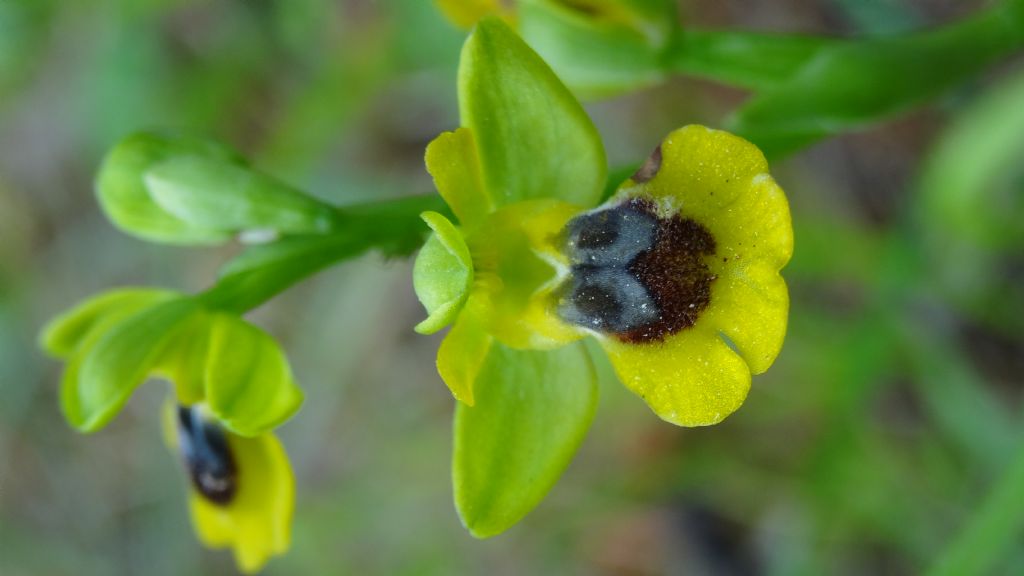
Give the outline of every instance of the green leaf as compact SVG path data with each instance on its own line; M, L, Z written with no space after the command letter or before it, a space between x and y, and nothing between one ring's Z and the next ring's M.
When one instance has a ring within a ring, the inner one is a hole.
M415 261L413 280L415 292L428 313L428 318L418 324L415 329L422 334L434 333L451 323L460 311L468 296L473 280L473 265L470 253L461 232L448 220L436 212L426 212L421 216L434 232L424 245Z
M668 52L668 66L676 72L710 79L738 87L763 90L783 85L810 60L823 50L830 49L844 41L836 39L799 35L770 34L735 30L702 30L686 29L676 36Z
M923 167L919 187L921 192L920 213L922 223L943 252L974 247L989 249L1009 249L1024 243L1024 234L1019 219L1024 209L1024 190L1011 179L1024 175L1019 166L1024 152L1024 71L1019 73L995 85L972 105L943 133Z
M272 429L294 414L303 401L303 394L294 382L288 362L278 345L269 335L234 315L221 313L213 316L205 376L206 384L205 397L211 411L224 425L239 435L253 437Z
M91 332L110 322L104 322L112 317L123 318L145 308L174 297L175 292L145 288L124 288L106 292L90 298L52 320L43 330L40 337L40 345L51 356L65 358L71 355L85 340Z
M245 230L268 229L285 234L321 234L330 229L334 216L333 208L266 175L238 165L203 157L187 156L170 159L155 166L146 172L144 179L151 197L161 208L183 221L199 228L232 233Z
M523 39L551 66L570 89L581 98L605 97L650 86L664 79L665 73L663 54L671 30L677 25L671 5L648 16L648 21L616 3L603 2L591 7L582 8L548 0L521 0L518 4L518 29Z
M940 95L1019 47L1024 41L1024 20L1011 4L1005 4L952 25L910 35L840 43L817 52L786 83L756 95L731 119L732 130L752 141L771 156L790 152L826 136L854 129L898 114Z
M174 244L217 244L229 239L231 235L219 230L213 230L183 221L164 210L150 196L144 178L147 171L155 166L172 158L188 157L200 157L219 162L240 164L243 160L230 149L209 141L185 137L150 133L139 133L128 136L115 146L104 160L99 172L96 185L97 196L106 215L122 231L146 240Z
M980 503L968 509L974 511L951 542L943 548L934 564L927 573L931 576L956 576L968 574L991 574L1000 559L1007 557L1017 546L1024 529L1024 446L1019 446L1015 455L1006 458L1006 468L1002 475L986 493Z
M583 109L547 65L510 29L498 19L491 17L481 20L463 48L459 73L459 102L463 125L471 130L478 148L484 183L496 204L501 205L530 199L555 197L582 206L593 206L598 200L605 184L606 161L599 135Z
M164 346L173 336L175 328L197 309L197 303L189 298L178 298L162 302L142 310L104 331L86 339L66 369L62 385L62 400L65 416L71 425L83 432L93 432L104 426L121 409L137 386L143 382L163 353Z
M540 502L561 475L579 446L591 422L597 399L596 373L584 347L578 343L551 351L519 351L494 343L477 380L474 408L459 403L456 410L454 432L453 478L456 506L463 523L474 536L483 538L499 534L516 523Z

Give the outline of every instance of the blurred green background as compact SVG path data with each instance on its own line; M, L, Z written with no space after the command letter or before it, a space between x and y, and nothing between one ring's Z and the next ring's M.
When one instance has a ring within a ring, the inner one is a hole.
M1024 61L1016 57L925 109L862 133L836 138L773 164L773 172L791 197L797 253L784 273L791 286L790 336L774 368L756 380L746 405L719 427L683 430L661 422L602 367L602 398L592 431L566 475L536 512L501 537L477 542L461 528L451 503L449 470L452 399L432 367L439 337L419 337L410 329L423 315L410 286L411 263L370 257L346 263L295 288L251 315L282 342L308 398L301 413L280 431L295 466L299 491L292 551L268 565L268 574L915 574L945 561L998 574L1024 574L1024 456L1020 406L1024 359ZM115 232L95 203L90 184L102 154L126 132L148 127L185 129L224 140L251 157L255 165L338 204L433 190L421 158L430 138L457 125L454 72L464 33L443 21L427 0L317 0L206 2L183 0L0 0L0 575L223 574L234 570L230 554L202 549L188 525L184 475L161 441L157 413L168 391L164 384L146 384L112 425L90 438L73 433L60 416L56 390L61 367L37 351L35 337L44 321L90 294L117 285L160 285L188 291L203 289L234 250L184 249L147 244ZM685 20L706 26L843 35L893 34L962 17L983 3L946 0L788 0L776 2L681 0ZM677 79L643 92L588 106L615 166L639 161L672 129L691 122L719 125L745 94L706 82Z

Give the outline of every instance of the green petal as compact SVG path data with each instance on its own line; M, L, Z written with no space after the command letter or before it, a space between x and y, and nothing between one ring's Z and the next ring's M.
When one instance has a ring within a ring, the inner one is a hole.
M471 131L464 127L451 132L442 133L427 146L425 160L427 169L433 178L438 191L464 226L478 225L494 207L493 201L483 184L476 145Z
M225 147L204 140L148 133L139 133L127 137L114 147L104 160L97 179L97 195L104 212L115 225L125 232L147 240L176 244L216 244L229 239L230 235L186 222L168 213L155 202L149 194L144 178L145 173L157 164L172 158L187 156L198 156L225 163L241 163L241 158Z
M249 437L256 436L282 423L297 411L303 400L303 394L294 382L288 362L276 342L267 334L236 316L221 313L213 315L206 369L206 399L213 414L227 427L237 434Z
M239 231L258 229L271 229L281 233L312 234L327 232L335 215L332 208L264 174L222 160L193 156L173 158L158 164L145 173L144 180L152 199L168 213L191 225L199 228L233 233Z
M413 279L415 292L429 314L428 318L417 325L414 330L423 334L431 334L450 324L458 314L466 300L473 280L473 265L469 250L460 231L443 216L435 212L424 212L422 218L434 232L424 245L415 261Z
M549 351L516 351L495 342L478 378L475 407L458 404L455 417L453 475L456 508L465 526L476 537L483 538L499 534L516 523L540 502L561 475L579 446L591 422L597 399L596 374L585 349L580 343Z
M479 375L494 339L483 327L472 311L461 314L439 347L436 364L441 377L456 399L470 406L475 404L474 390Z
M160 358L168 341L173 337L175 328L197 310L197 303L185 297L159 303L138 312L103 331L96 331L85 340L67 366L62 384L62 404L66 418L71 425L83 432L93 432L104 426L121 409L137 386L143 382Z
M40 339L40 345L49 355L60 358L66 358L74 352L94 329L103 324L105 320L113 316L123 318L147 307L175 296L174 292L145 288L125 288L105 292L80 303L70 310L53 319L43 330Z
M497 18L489 17L481 20L463 48L459 73L459 101L463 125L471 130L476 140L484 183L497 206L535 198L558 198L582 206L591 206L598 201L605 182L606 161L599 135L583 109L547 65L506 25Z

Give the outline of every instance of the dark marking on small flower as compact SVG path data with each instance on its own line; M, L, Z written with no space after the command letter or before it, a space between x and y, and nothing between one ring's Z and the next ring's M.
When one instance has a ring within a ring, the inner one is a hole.
M179 406L177 411L179 448L194 488L207 500L218 505L228 505L238 491L238 472L225 430L214 422L205 419L198 408Z
M631 179L637 183L644 183L653 179L660 170L662 163L662 149L660 144L652 153L644 163L633 175Z
M716 251L714 238L701 224L677 214L663 219L657 215L653 203L643 199L633 199L618 206L578 217L567 224L568 241L566 245L573 275L559 293L558 314L568 322L607 333L624 342L635 343L659 341L694 324L710 303L712 282L716 279L704 261ZM628 251L623 246L623 238L627 239Z

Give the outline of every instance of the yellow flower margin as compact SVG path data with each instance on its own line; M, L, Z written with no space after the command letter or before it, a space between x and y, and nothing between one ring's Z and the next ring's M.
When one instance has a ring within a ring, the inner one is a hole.
M591 334L603 346L620 380L664 420L684 427L716 424L740 407L749 392L751 375L766 372L780 352L786 329L789 303L787 287L779 272L792 256L793 240L790 212L784 193L769 174L767 161L757 147L738 136L693 124L670 133L660 146L660 167L647 181L627 180L608 203L609 207L636 197L653 202L662 218L677 214L703 225L715 239L716 251L703 259L712 276L710 303L693 325L653 343L625 343L611 335L580 328L562 321L554 310L554 293L567 271L567 263L558 246L558 235L569 219L590 208L553 200L533 200L495 208L492 195L484 187L472 134L466 127L440 136L427 148L426 163L438 189L461 222L461 230L434 213L425 217L453 254L470 254L471 280L465 299L448 308L455 323L438 350L438 371L456 398L472 406L475 379L494 339L516 349L552 349ZM432 315L424 332L432 332L447 324Z

